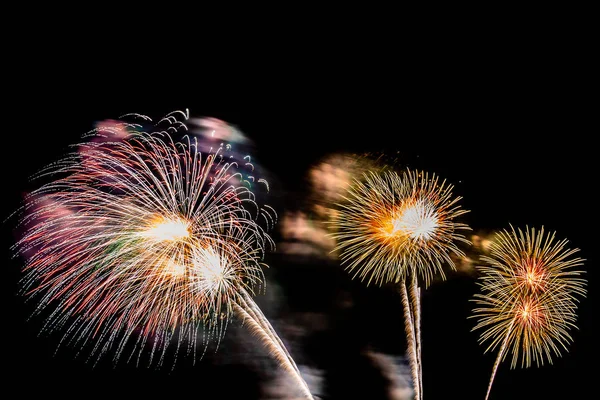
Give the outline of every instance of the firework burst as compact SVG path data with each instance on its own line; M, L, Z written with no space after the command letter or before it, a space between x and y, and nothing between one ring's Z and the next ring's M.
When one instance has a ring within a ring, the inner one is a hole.
M340 252L341 261L354 276L371 283L382 284L389 282L399 283L405 315L405 324L416 399L422 398L420 323L420 290L418 282L419 277L428 285L434 276L438 274L444 277L443 264L448 264L454 269L452 254L462 258L465 254L457 247L456 242L471 243L459 232L470 228L453 220L464 213L457 204L460 198L452 196L452 186L438 180L436 176L421 172L408 170L401 174L390 171L366 173L362 181L356 180L350 188L333 223L336 231L333 235L338 243L336 250ZM410 292L406 286L406 279L410 279Z
M197 138L185 134L187 113L175 112L159 121L148 134L139 123L117 122L93 131L90 135L93 139L78 146L79 151L52 165L39 174L54 179L29 195L22 211L24 233L14 248L26 258L23 286L25 294L38 300L37 312L52 309L44 326L45 330L64 330L66 341L82 346L92 342L90 358L114 350L116 362L126 350L140 357L144 349L150 348L150 362L156 358L161 365L171 342L195 355L198 340L206 344L214 336L220 341L232 313L241 308L247 309L241 316L254 318L253 329L262 331L286 368L296 374L304 390L308 390L289 354L252 299L253 288L263 288L262 261L265 251L274 244L262 225L269 229L277 216L269 206L258 206L252 189L254 178L245 175L239 165L249 165L249 157L239 160L229 153L229 145L214 148L208 154L199 152ZM136 114L129 116L148 124L151 119Z
M482 274L479 283L482 294L476 294L474 300L479 305L473 310L478 322L474 329L483 329L479 343L487 343L486 352L499 349L488 388L487 400L499 363L512 353L511 368L515 368L521 358L521 367L530 367L533 361L539 367L546 361L552 364L552 356L561 356L561 350L567 351L567 345L573 341L568 331L575 327L578 296L585 296L586 281L581 277L583 272L575 268L582 265L584 260L572 256L580 250L566 248L568 240L556 241L554 233L546 234L543 228L538 231L534 229L516 230L511 225L511 230L500 231L491 243L489 256L481 257L485 265L478 268Z
M420 276L427 286L435 274L445 275L442 266L445 262L453 268L454 263L450 255L464 256L463 252L457 247L455 240L469 243L459 231L469 229L466 225L453 221L457 217L467 212L456 204L461 198L452 198L452 186L438 180L435 175L430 176L426 173L408 170L402 174L388 171L381 173L367 173L363 181L356 180L345 197L346 203L341 204L341 210L334 223L337 232L333 236L339 241L336 249L340 252L342 261L355 277L379 284L403 281L412 271Z

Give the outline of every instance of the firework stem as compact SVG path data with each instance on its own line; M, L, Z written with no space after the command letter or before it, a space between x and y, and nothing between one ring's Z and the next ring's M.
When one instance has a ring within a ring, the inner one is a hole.
M261 311L247 291L243 287L240 291L240 301L242 302L245 309L255 320L259 321L261 325L267 329L267 333L271 338L280 348L285 354L294 368L295 372L300 375L300 372L295 362L282 341L268 320Z
M252 332L259 334L265 346L283 367L288 370L299 385L307 398L313 399L307 384L302 377L295 363L275 333L273 329L258 307L256 307L254 302L248 295L248 299L250 307L247 309L234 302L234 309L243 317L245 322L249 322Z
M289 364L293 368L298 380L303 387L306 392L310 394L310 389L306 383L303 379L301 374L294 360L280 338L275 331L272 326L254 302L250 299L252 303L247 310L251 314L252 314L261 325L262 327L266 329L265 333L269 336L271 340L277 344L279 349L286 357ZM254 309L258 310L255 313Z
M421 312L420 307L420 288L418 285L417 275L413 271L410 291L411 299L411 304L413 308L412 312L415 331L416 347L416 358L418 369L418 373L420 396L421 400L423 397L422 372L421 343L421 326L420 316Z
M418 372L419 368L417 360L417 354L414 325L414 321L407 291L406 283L402 281L400 287L405 319L405 330L406 330L409 360L415 394L415 400L421 400L419 375Z
M499 365L502 359L507 346L507 345L515 320L513 319L509 326L495 362L493 368L491 376L486 395L485 400L488 400L489 396L496 373Z

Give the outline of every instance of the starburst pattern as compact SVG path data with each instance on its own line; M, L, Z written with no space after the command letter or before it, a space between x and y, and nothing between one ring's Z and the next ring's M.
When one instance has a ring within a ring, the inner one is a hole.
M455 218L465 213L457 204L461 197L452 197L452 186L439 181L437 177L423 172L406 170L403 174L389 171L381 173L366 173L363 180L356 180L350 189L333 224L337 231L333 235L338 241L337 249L345 266L361 279L380 284L400 281L413 270L424 279L427 286L435 274L445 275L442 266L445 262L453 268L454 264L451 254L461 257L463 253L456 245L456 241L469 243L459 231L469 229L465 224L455 222Z
M488 390L488 397L498 365L508 354L512 354L511 368L516 367L520 358L522 367L530 367L533 361L539 367L546 361L552 364L552 357L561 355L572 341L569 331L576 326L578 298L585 295L586 280L582 277L583 272L575 267L583 265L583 260L573 256L580 250L566 248L567 240L555 241L555 234L546 234L543 228L538 231L534 229L515 230L511 225L511 229L499 232L491 243L489 256L482 257L485 266L478 267L481 273L479 284L482 292L473 299L479 306L473 310L478 322L474 329L482 329L480 343L487 343L486 352L499 348Z

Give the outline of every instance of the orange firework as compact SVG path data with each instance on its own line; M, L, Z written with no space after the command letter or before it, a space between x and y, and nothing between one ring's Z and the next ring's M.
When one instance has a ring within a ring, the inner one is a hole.
M561 356L561 350L567 351L567 345L573 340L568 331L575 326L578 297L585 295L586 280L581 277L583 272L574 268L582 265L583 259L571 257L580 250L566 248L567 240L555 241L555 234L545 234L544 229L538 231L534 229L516 230L511 225L511 230L500 231L491 243L489 256L481 257L486 265L478 268L482 274L480 280L481 294L476 294L474 300L480 306L473 311L478 323L474 329L484 329L479 341L489 343L485 352L499 348L486 396L488 398L499 363L512 353L511 369L516 366L520 357L522 367L529 367L533 360L539 367L546 360L552 364L552 355Z
M451 253L461 258L465 254L457 247L456 242L470 243L459 231L469 229L467 225L456 222L455 218L467 212L456 205L460 198L452 196L452 186L439 181L437 177L423 172L407 170L402 174L390 171L379 173L371 172L365 175L363 181L356 180L349 189L340 210L332 223L336 230L333 236L338 242L336 249L347 269L369 284L373 281L378 284L389 282L399 283L405 316L405 324L416 399L422 398L420 324L420 292L418 276L422 278L427 286L437 273L444 278L443 263L455 269ZM410 301L405 281L410 278Z
M445 275L441 266L446 263L454 269L454 262L450 256L451 252L460 257L465 255L457 246L455 240L470 244L459 231L469 229L465 224L455 222L455 218L467 212L456 205L461 197L452 197L452 186L438 180L436 176L421 172L408 170L402 174L388 171L379 174L373 173L365 174L364 182L356 180L344 198L347 202L341 205L341 210L334 222L336 232L333 236L337 239L342 261L351 271L369 284L374 280L378 284L389 282L399 282L412 272L422 277L427 286L435 274Z

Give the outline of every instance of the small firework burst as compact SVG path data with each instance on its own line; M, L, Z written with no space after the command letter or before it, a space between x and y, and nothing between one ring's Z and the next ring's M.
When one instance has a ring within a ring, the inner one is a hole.
M567 351L572 339L569 330L576 327L578 298L585 295L586 280L582 276L583 272L575 268L582 265L584 260L572 256L580 250L566 248L568 240L556 241L554 233L546 234L543 228L538 231L534 229L515 230L511 225L511 229L499 232L491 242L489 256L482 256L485 266L478 267L482 275L479 279L481 293L475 295L474 301L478 304L473 316L479 320L474 329L483 329L479 343L488 343L486 352L499 348L488 390L488 396L499 363L512 353L511 369L516 367L520 358L522 367L530 367L533 361L539 367L546 361L552 363L552 356L561 356L561 351Z
M456 246L456 241L468 242L459 231L469 229L465 224L455 222L455 218L467 212L456 205L460 198L452 196L452 186L438 180L436 176L421 172L408 170L402 174L390 171L365 174L363 181L356 180L350 189L333 224L337 231L334 235L338 242L336 250L340 251L342 261L353 274L370 283L374 280L378 284L389 282L397 282L405 278L412 270L423 278L427 286L435 274L445 275L441 266L446 263L454 269L454 263L450 255L464 256L463 252Z

